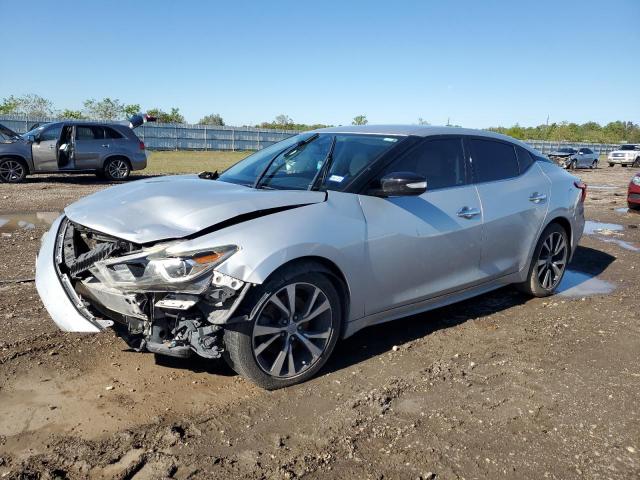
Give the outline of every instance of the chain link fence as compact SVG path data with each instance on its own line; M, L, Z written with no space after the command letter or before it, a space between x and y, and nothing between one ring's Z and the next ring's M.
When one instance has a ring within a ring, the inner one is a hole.
M154 150L197 150L250 151L259 150L274 143L301 132L292 130L274 130L249 127L213 126L185 124L172 124L148 123L134 129L136 133L145 143L147 149ZM537 140L524 141L545 155L561 147L571 147L578 148L587 147L600 154L607 154L619 146L614 144ZM0 119L0 123L19 133L24 133L29 130L35 125L60 120L56 118L33 118L17 115L2 115ZM127 123L125 122L105 122L109 123Z

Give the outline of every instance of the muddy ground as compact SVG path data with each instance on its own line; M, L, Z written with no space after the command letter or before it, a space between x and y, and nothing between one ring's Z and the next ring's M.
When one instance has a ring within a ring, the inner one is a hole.
M640 215L624 212L626 187L633 171L619 167L578 172L591 187L587 203L587 219L616 225L589 224L593 233L583 237L560 295L545 299L530 299L508 287L463 303L360 332L341 343L321 375L305 384L274 392L262 391L233 373L223 362L158 360L153 355L135 353L111 333L92 335L59 333L43 308L31 281L39 241L54 213L79 197L108 186L91 176L36 178L23 185L0 185L0 236L0 477L7 478L434 478L640 478L640 250Z

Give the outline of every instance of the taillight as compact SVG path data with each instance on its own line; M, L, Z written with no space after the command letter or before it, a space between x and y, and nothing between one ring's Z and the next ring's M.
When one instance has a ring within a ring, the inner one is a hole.
M587 184L584 184L586 183L579 181L573 182L575 187L581 190L581 194L580 201L583 202L585 201L587 194Z
M145 150L145 145L143 141L141 141L140 140L139 145L140 150Z

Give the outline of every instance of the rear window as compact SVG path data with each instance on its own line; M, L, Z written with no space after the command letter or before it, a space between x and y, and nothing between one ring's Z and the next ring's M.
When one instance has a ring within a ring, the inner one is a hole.
M516 157L514 146L509 144L491 140L479 139L470 139L472 159L472 164L476 182L487 182L494 181L516 177L519 173L518 161Z

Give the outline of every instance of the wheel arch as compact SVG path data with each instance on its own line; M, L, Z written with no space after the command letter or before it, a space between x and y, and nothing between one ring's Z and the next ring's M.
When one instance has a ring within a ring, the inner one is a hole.
M132 169L132 165L131 160L128 156L120 153L115 153L113 154L109 154L108 156L104 157L100 166L100 169L104 169L105 166L107 162L113 159L121 159L125 160L128 164L130 169Z
M31 174L33 170L28 160L24 157L20 155L16 154L0 154L0 160L5 159L12 159L20 161L26 168L27 170L27 174Z
M350 303L351 296L350 287L345 275L335 262L325 257L314 255L309 255L291 259L279 266L268 275L265 282L269 279L285 270L289 270L291 274L295 275L308 272L312 270L317 271L326 275L339 293L343 314L342 335L348 322L350 309Z

